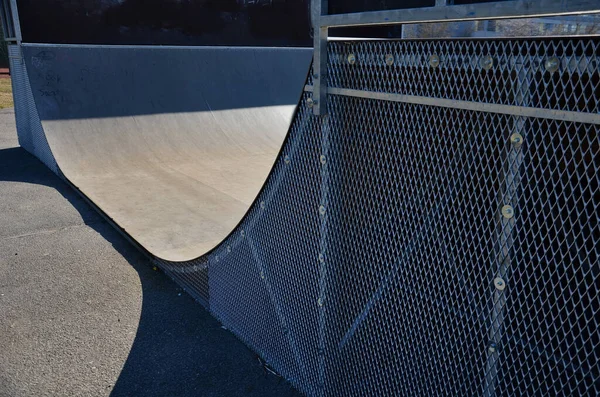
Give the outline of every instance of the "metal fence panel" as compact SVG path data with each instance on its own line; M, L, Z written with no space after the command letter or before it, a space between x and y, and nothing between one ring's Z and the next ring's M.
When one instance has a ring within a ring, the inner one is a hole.
M600 360L599 173L599 45L594 38L477 41L467 40L329 43L328 116L313 116L310 104L311 93L306 91L277 164L258 199L236 231L214 251L199 260L183 263L159 262L165 271L197 297L213 314L307 395L486 395L596 395L600 393ZM396 95L385 101L373 93ZM488 112L470 105L488 104Z

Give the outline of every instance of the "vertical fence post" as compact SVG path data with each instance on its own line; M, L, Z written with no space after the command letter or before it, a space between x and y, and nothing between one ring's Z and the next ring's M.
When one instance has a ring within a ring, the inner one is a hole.
M20 26L18 9L16 0L0 0L2 5L2 12L4 35L4 39L8 44L16 46L16 48L18 55L11 55L9 50L9 66L10 68L11 59L16 59L22 63L22 52L21 48L22 38L21 30ZM13 83L13 91L14 89L14 81Z
M311 13L313 28L314 51L313 60L313 107L313 111L315 115L324 115L327 111L327 105L326 101L327 93L327 51L328 31L328 27L321 27L321 16L327 13L327 0L312 0L311 5Z
M516 212L518 201L517 193L521 180L521 169L523 161L523 152L521 146L526 135L526 119L519 116L513 116L512 135L505 138L504 144L510 147L503 173L504 180L501 186L500 199L502 206L498 214L500 229L496 253L496 264L493 270L494 282L493 306L489 331L489 341L484 392L484 396L494 396L498 381L501 352L507 348L502 345L502 338L506 325L505 317L506 317L505 307L507 300L506 296L510 290L510 276L514 253ZM517 102L522 106L529 106L532 72L531 67L525 67L530 63L522 56L518 56L513 67L521 66L516 84Z
M22 35L21 31L20 24L18 9L16 0L10 0L9 7L10 5L10 13L12 16L12 21L15 37L17 41L17 44L20 46L22 42Z
M321 16L327 14L328 5L327 0L311 0L311 12L313 28L314 49L313 60L313 83L312 108L315 116L320 116L318 121L321 138L321 144L319 158L321 169L321 193L319 210L320 222L320 239L318 260L319 272L319 295L317 300L318 312L318 395L322 396L326 394L327 366L327 358L330 352L327 351L327 312L332 310L330 303L334 300L329 298L328 283L330 266L327 254L327 223L329 208L328 192L329 188L328 155L328 140L329 128L327 112L327 53L328 27L321 27Z
M319 269L319 294L317 302L318 308L318 361L319 395L325 395L327 384L327 358L330 358L332 352L328 350L327 341L328 318L332 312L335 300L331 290L332 264L332 258L328 253L328 220L331 210L329 196L329 169L328 162L330 161L329 152L329 115L321 116L320 124L321 140L320 155L318 161L320 162L321 190L319 211L320 221L320 237L318 263Z

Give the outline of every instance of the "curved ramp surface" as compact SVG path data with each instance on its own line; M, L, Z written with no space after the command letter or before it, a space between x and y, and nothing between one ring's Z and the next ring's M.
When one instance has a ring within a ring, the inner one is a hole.
M63 174L149 252L164 260L183 261L199 257L213 248L228 235L242 218L260 190L275 160L287 132L306 77L312 54L310 49L276 48L235 48L205 47L187 48L25 45L23 49L35 102L51 149Z

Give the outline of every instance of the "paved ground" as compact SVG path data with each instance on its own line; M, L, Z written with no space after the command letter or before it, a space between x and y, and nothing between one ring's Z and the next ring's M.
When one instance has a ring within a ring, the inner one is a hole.
M32 156L17 146L13 110L0 110L0 396L188 396L235 396L239 395L276 396L297 395L286 382L264 371L254 354L162 273L153 271L145 258L105 222L67 186Z

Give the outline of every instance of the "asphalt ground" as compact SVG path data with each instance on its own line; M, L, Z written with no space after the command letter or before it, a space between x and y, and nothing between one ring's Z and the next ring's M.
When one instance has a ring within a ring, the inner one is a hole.
M0 396L298 396L286 381L264 370L256 355L163 273L153 270L150 261L109 225L66 184L34 157L18 146L13 109L0 110Z

